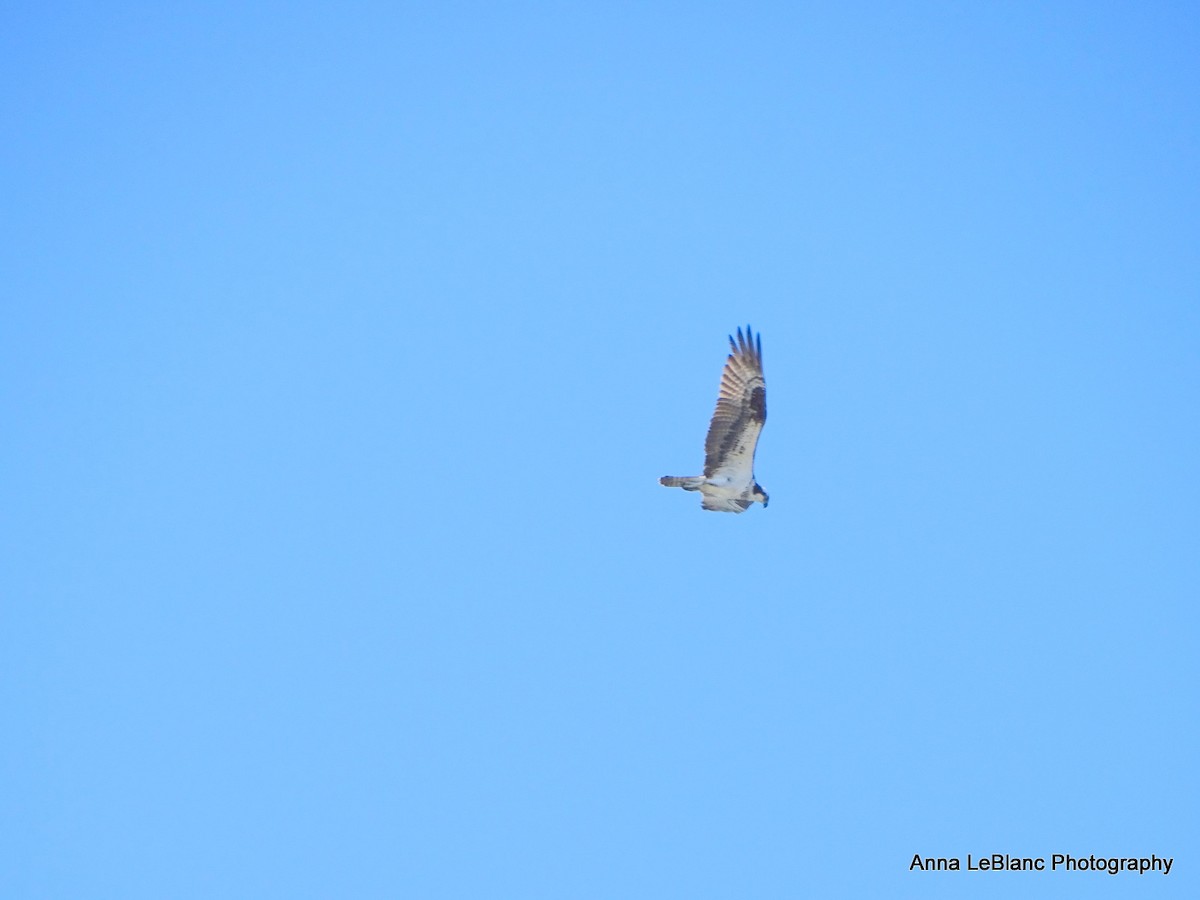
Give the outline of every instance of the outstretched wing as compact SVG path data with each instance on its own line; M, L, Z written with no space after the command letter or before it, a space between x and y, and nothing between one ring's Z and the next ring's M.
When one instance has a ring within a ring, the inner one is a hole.
M756 338L748 325L745 336L738 328L736 341L730 336L732 352L727 359L721 379L719 396L706 439L705 477L728 476L733 483L752 483L754 454L759 436L766 419L766 402L765 381L762 368L761 335Z
M731 512L737 514L745 511L752 505L753 501L737 498L732 498L724 499L705 496L702 500L702 508L706 510L715 511Z

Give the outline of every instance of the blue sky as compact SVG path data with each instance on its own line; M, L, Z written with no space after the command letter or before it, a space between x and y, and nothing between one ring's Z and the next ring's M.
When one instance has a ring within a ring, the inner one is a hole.
M0 679L7 736L1 745L0 892L9 897L388 897L1195 896L1196 878L1200 319L1200 15L1187 4L59 4L11 4L0 14L3 233ZM772 504L737 517L701 512L696 496L659 487L659 475L697 472L729 331L748 322L762 332L770 414L756 465ZM1172 875L909 873L911 857L1001 853L1176 857Z

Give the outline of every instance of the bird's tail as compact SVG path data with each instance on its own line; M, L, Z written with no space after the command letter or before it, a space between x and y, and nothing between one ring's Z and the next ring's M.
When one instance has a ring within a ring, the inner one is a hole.
M660 484L669 487L679 487L685 490L693 491L698 490L705 480L703 476L682 477L676 476L664 476L660 478Z

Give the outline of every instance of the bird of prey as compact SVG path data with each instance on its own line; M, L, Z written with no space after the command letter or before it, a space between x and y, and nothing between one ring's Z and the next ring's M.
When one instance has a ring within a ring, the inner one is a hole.
M718 400L706 437L704 475L691 477L665 476L659 479L662 485L701 492L703 510L742 513L758 500L766 508L769 497L755 479L753 465L757 441L766 420L766 392L762 366L761 335L755 337L748 325L745 335L738 329L736 339L729 337L732 352L728 357L722 374Z

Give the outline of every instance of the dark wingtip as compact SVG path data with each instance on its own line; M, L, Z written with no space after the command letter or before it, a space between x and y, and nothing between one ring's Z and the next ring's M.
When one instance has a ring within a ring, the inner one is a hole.
M755 335L752 326L748 324L743 335L743 329L739 326L736 331L736 341L734 335L729 335L729 343L735 354L754 355L761 364L762 355L761 348L761 333Z

